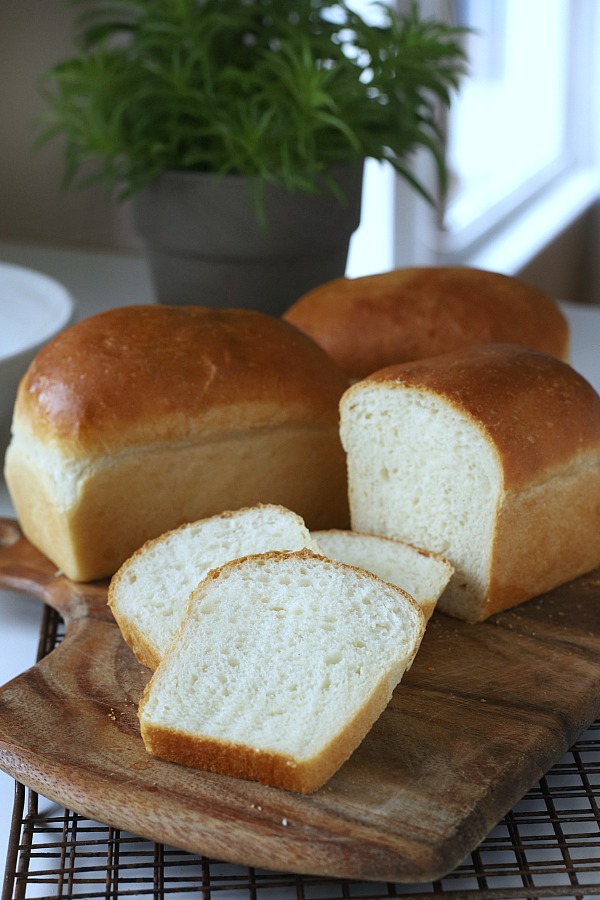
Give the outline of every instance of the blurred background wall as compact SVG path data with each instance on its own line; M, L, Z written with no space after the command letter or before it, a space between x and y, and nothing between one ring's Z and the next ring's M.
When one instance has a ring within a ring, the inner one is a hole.
M108 201L101 187L93 187L80 192L62 190L62 156L60 140L53 141L38 152L34 151L35 129L33 124L44 108L37 87L39 75L59 60L72 55L71 30L73 7L63 0L0 0L0 116L1 128L0 151L0 240L36 241L122 251L139 250L139 244L130 224L128 209Z

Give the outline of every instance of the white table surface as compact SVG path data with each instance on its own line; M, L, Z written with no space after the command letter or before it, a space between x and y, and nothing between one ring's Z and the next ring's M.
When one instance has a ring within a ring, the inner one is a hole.
M116 277L111 258L98 256L89 259L93 265L94 283L88 289L80 269L85 268L86 258L81 255L41 254L40 260L17 249L15 253L1 253L4 248L0 246L0 255L9 261L41 268L56 277L60 277L73 291L79 306L79 318L112 306L137 302L148 302L151 298L147 280L143 281L142 288L132 295L131 286L131 271L120 259ZM41 616L40 602L25 595L0 590L0 624L2 639L2 652L0 656L0 684L4 684L34 663L37 649ZM564 303L563 307L570 321L572 337L572 364L600 391L600 308ZM14 784L12 778L0 771L0 870L3 871L13 802ZM14 514L3 479L0 483L0 515L10 516ZM104 276L112 282L108 298L104 299L99 286ZM146 275L136 260L133 264L134 274ZM74 279L70 281L73 260L77 264Z

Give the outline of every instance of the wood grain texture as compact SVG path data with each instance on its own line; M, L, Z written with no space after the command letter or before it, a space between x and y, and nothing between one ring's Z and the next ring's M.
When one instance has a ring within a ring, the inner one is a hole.
M197 771L147 756L139 734L136 705L150 673L131 655L105 603L107 583L73 585L21 537L14 522L0 521L0 586L25 591L54 606L66 621L66 637L57 649L0 690L0 767L47 797L92 818L173 846L244 865L365 880L404 882L431 881L453 869L600 713L600 570L535 600L474 626L435 613L415 662L395 692L390 705L353 756L322 790L306 797L244 781Z

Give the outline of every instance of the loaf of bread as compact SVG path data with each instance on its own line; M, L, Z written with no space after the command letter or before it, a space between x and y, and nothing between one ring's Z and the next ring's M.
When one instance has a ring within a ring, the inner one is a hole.
M285 313L285 317L321 345L351 378L360 379L386 366L420 359L464 348L477 343L507 342L542 351L565 361L569 360L569 330L567 321L556 302L542 291L518 278L467 267L420 267L403 269L352 279L342 278L326 283L302 297Z
M259 505L221 514L179 527L147 542L126 561L111 580L109 587L108 602L125 640L143 665L154 670L164 656L184 617L190 594L211 570L240 557L272 551L294 551L306 548L316 549L316 544L301 518L291 511L275 505Z
M134 306L114 309L79 322L64 331L39 353L20 384L14 412L12 440L6 455L5 476L24 534L70 578L85 581L113 575L120 565L147 540L181 524L231 509L263 503L279 504L297 511L310 528L348 526L345 462L338 431L338 404L348 380L322 349L287 322L255 311L196 307Z
M352 753L390 701L391 694L417 652L424 629L423 613L408 594L364 571L337 563L303 550L296 553L272 553L242 558L211 572L192 595L180 630L153 676L140 703L139 716L142 735L147 752L180 763L304 793L314 791L327 781Z
M431 616L441 595L447 586L453 572L451 564L442 556L415 547L402 541L371 534L362 534L351 530L331 529L312 533L320 552L327 557L343 563L367 570L380 578L405 590L420 606L427 622Z
M600 396L572 367L545 354L514 346L489 344L413 363L389 367L352 386L341 400L341 436L347 455L352 528L387 535L444 554L456 570L437 608L472 623L547 591L600 565Z

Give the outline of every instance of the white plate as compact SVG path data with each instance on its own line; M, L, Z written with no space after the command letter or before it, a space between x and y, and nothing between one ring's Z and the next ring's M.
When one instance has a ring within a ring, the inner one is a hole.
M66 326L71 321L74 311L74 301L65 287L57 281L39 272L10 264L0 263L0 454L4 450L7 443L15 398L19 382L33 359L42 346Z
M18 266L0 263L0 362L32 348L40 346L68 323L73 313L73 300L64 286L57 281L41 273Z

